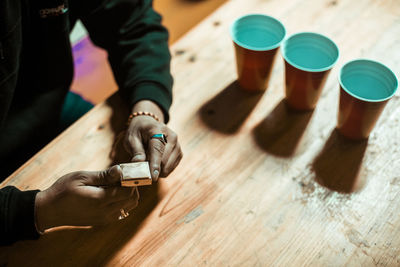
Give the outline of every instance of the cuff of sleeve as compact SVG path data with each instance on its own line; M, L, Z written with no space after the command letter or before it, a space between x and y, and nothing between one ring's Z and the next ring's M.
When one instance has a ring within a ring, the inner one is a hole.
M139 101L144 100L150 100L156 103L162 110L164 114L165 123L169 122L169 109L172 103L172 92L164 88L156 83L148 82L144 82L135 86L135 88L130 95L127 96L129 100L130 107L134 107L132 106Z
M16 190L14 193L10 202L10 210L12 213L11 221L12 225L9 225L10 229L13 234L18 240L31 239L38 239L40 235L37 231L35 224L35 201L36 195L40 190L22 191Z

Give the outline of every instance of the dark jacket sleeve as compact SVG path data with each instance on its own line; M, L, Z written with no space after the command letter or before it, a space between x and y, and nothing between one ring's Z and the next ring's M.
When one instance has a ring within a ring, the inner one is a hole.
M172 85L173 81L170 71L170 60L171 58L168 46L168 32L161 24L161 16L152 9L152 0L105 0L98 8L87 14L83 14L80 18L89 32L90 37L95 44L107 50L111 66L120 91L123 97L131 107L139 100L151 100L158 104L164 113L167 122L169 118L168 111L172 101ZM81 10L86 10L83 6Z
M16 188L8 185L7 187L0 189L0 245L9 245L19 240L30 239L36 239L40 236L37 231L35 226L34 209L35 198L39 190L25 191L21 191Z

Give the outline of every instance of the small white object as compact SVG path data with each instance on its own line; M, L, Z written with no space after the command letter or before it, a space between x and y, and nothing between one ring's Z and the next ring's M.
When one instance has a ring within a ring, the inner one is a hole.
M123 175L121 179L121 185L127 187L139 186L150 185L152 184L152 180L149 166L148 162L136 162L134 163L128 163L120 164L120 166L122 170Z

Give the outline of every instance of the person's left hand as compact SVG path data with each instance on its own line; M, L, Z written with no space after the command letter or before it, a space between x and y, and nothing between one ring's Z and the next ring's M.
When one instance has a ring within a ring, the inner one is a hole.
M157 181L158 177L166 177L174 170L179 163L183 155L178 140L177 134L174 132L163 123L158 121L151 116L141 115L133 118L128 127L124 141L124 147L132 156L131 162L149 161L150 169L153 181ZM134 106L134 111L147 111L151 112L159 117L162 122L164 120L162 112L157 105L149 101L142 101ZM167 141L166 143L156 138L151 137L157 134L164 134Z

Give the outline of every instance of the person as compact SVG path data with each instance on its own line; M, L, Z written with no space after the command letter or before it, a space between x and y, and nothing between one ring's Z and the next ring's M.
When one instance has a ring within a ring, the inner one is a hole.
M73 77L73 64L69 34L78 19L82 21L94 43L107 50L110 64L119 89L119 94L132 111L124 140L125 147L132 156L132 162L149 160L152 180L168 176L180 162L182 153L176 134L166 124L169 119L169 109L172 102L172 77L170 73L170 55L168 47L168 32L161 24L161 16L152 9L152 0L35 0L3 0L0 4L0 154L1 176L2 180L59 133L65 100ZM124 188L118 185L121 175L121 168L117 165L106 170L90 172L79 171L68 174L60 178L49 188L43 191L35 190L23 191L11 186L0 189L0 244L7 245L23 239L37 239L44 230L55 226L68 225L80 226L104 224L126 217L137 204L140 197L136 188Z

